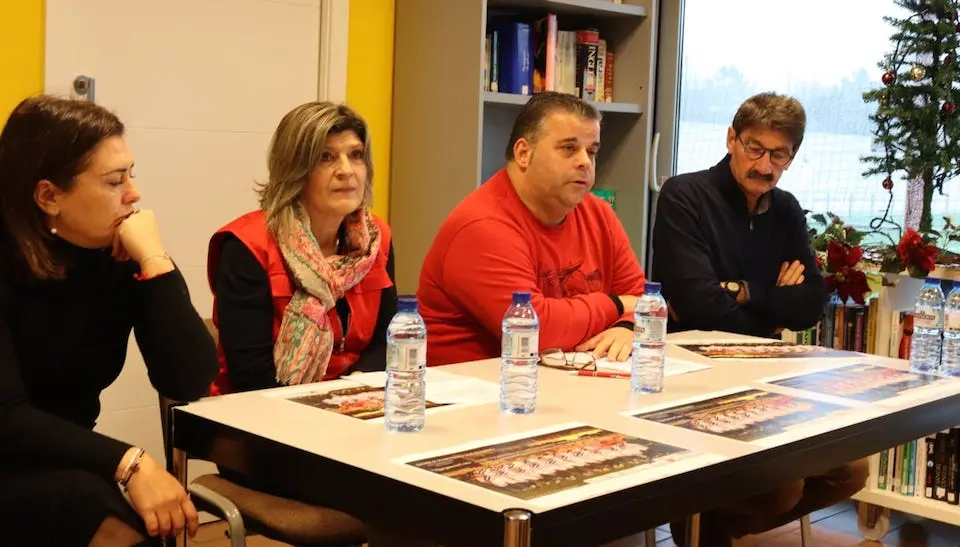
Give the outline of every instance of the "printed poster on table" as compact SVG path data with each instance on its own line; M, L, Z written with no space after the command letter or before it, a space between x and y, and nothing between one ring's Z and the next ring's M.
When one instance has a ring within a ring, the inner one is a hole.
M383 387L363 386L349 387L291 397L287 400L320 409L363 420L382 418L384 414L384 405L385 391ZM431 408L443 405L427 401L426 407Z
M825 347L808 345L801 345L784 342L728 342L713 343L681 343L675 344L681 348L711 359L769 359L851 357L852 353Z
M740 388L731 392L687 402L670 403L649 409L627 412L633 417L700 432L712 434L744 442L762 441L784 435L792 430L806 428L810 422L830 417L831 428L841 421L839 417L850 412L850 408L829 402L749 388Z
M765 383L827 395L873 403L901 396L907 391L934 385L939 382L944 382L947 378L927 373L903 370L863 363L846 366L775 379L760 380Z
M403 463L450 478L525 500L533 500L600 481L628 471L635 471L677 461L691 452L686 449L586 425L573 424L565 429L496 442L492 441L427 457L415 456L405 459Z

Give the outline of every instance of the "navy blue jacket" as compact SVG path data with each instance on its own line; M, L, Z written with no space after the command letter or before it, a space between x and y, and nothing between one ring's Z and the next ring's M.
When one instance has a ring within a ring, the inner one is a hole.
M670 321L669 330L717 330L759 336L771 336L778 327L796 330L810 328L822 318L827 296L824 280L817 266L811 246L804 213L794 196L786 191L775 188L763 197L754 213L748 211L745 197L732 174L728 156L711 168L703 171L675 176L665 181L659 196L653 233L653 277L662 283L662 292L678 316L679 322ZM805 265L804 282L798 286L776 287L781 262L799 260ZM741 305L720 286L721 281L747 281L750 299Z

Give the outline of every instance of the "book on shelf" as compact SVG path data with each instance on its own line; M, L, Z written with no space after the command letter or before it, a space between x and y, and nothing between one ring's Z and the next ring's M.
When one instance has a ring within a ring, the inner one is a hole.
M502 17L492 20L484 42L483 91L528 95L545 91L556 91L570 94L595 102L613 102L614 64L614 52L597 29L589 28L560 29L557 13L549 13L535 19Z
M871 296L862 306L851 301L841 302L836 296L826 305L823 317L816 325L801 331L784 330L780 335L784 341L806 345L817 345L836 349L908 359L912 330L912 313L892 310L884 310L877 296Z
M591 193L600 198L609 204L614 211L616 211L616 193L614 190L606 189L595 189L597 188L591 190Z
M952 505L960 505L960 484L958 474L960 467L960 428L951 428L885 450L873 456L870 461L871 481L868 486L876 490L906 496L924 498Z

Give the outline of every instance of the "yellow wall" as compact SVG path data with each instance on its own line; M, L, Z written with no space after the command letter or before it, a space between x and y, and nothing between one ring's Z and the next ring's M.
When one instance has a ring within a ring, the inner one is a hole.
M25 97L43 91L44 30L44 0L16 0L0 2L0 125L5 121L13 107Z
M389 215L389 179L391 150L393 67L395 9L394 0L351 0L350 5L347 86L347 103L358 111L366 120L370 128L374 155L374 212L386 220Z

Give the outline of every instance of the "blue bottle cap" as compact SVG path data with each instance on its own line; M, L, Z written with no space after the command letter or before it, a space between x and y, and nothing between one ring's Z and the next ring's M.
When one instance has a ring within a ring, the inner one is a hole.
M661 284L658 282L646 282L644 288L644 293L655 292L659 292L661 289Z
M398 298L398 311L405 312L416 312L418 308L418 302L416 296L404 296Z
M512 300L514 304L520 304L520 305L529 303L531 299L531 293L526 291L515 291L512 296Z

